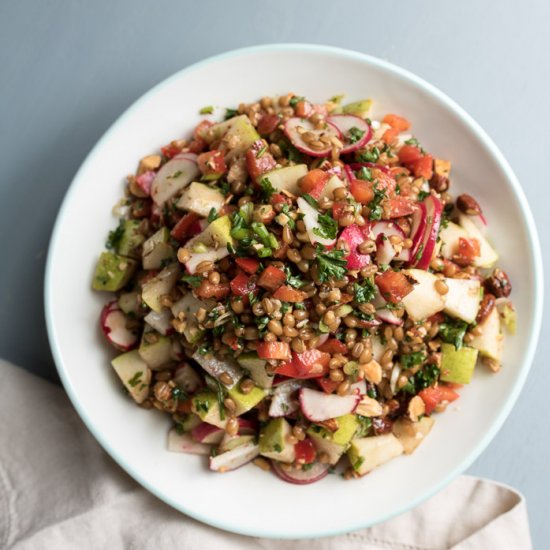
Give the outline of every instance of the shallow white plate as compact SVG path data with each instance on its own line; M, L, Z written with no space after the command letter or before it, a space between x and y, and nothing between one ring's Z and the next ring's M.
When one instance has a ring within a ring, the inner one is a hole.
M75 177L61 209L51 241L46 274L45 299L50 342L63 384L80 416L103 447L137 481L168 504L201 521L231 531L263 537L318 537L362 528L387 519L422 502L467 468L489 443L509 413L527 376L539 331L542 303L542 270L536 230L524 196L512 170L487 135L461 108L432 86L400 68L361 54L322 46L278 45L239 50L204 61L180 72L155 87L126 111L97 144ZM108 232L117 223L110 211L122 194L124 175L135 171L137 160L175 138L187 135L199 120L198 110L205 105L236 107L238 103L290 91L320 101L344 92L349 100L373 97L378 113L392 112L407 116L423 146L438 157L453 160L453 192L469 191L481 202L489 222L489 231L515 288L513 296L519 317L517 336L506 340L503 370L497 376L479 368L472 383L461 391L461 399L438 417L432 433L412 456L398 458L360 480L347 482L335 474L309 486L289 485L251 465L229 474L216 474L206 470L204 458L165 452L168 421L155 414L137 408L122 392L109 364L110 354L98 331L98 313L107 296L90 291L93 269Z

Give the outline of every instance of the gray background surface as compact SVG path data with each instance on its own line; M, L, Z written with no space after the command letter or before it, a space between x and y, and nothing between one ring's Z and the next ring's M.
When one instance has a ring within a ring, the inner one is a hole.
M411 1L387 0L383 2L322 0L262 2L255 0L214 1L54 0L43 2L0 0L0 250L3 258L0 271L0 355L52 381L58 381L46 338L42 299L44 267L49 236L64 193L85 156L118 115L152 85L193 62L235 48L270 42L308 42L346 47L384 58L415 72L443 90L474 116L494 139L516 171L532 207L544 250L550 245L548 202L549 99L550 3L546 0L511 0ZM511 484L526 494L536 548L548 547L550 528L546 509L550 485L549 391L550 369L544 359L550 351L550 333L545 322L536 360L524 390L505 426L469 472Z

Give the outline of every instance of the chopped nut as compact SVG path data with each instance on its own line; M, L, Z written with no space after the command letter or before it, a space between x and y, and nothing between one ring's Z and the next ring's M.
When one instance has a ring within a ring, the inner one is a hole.
M425 414L425 404L422 398L418 396L413 397L409 403L408 408L408 416L412 422L417 422L421 416Z
M382 407L377 400L372 398L365 395L361 400L355 411L356 414L367 417L371 417L380 416L383 411Z
M467 215L472 216L479 215L481 212L481 208L478 202L471 196L467 194L462 194L457 197L456 201L456 205L459 210Z
M140 175L148 171L152 171L156 170L160 166L162 159L160 155L150 155L141 159L139 165L137 174Z
M379 384L382 379L382 367L377 361L373 359L368 364L361 365L361 369L364 373L366 379L370 382L374 384Z
M334 432L338 430L339 428L339 424L337 419L336 418L332 418L321 422L317 422L317 424L323 427L329 431Z

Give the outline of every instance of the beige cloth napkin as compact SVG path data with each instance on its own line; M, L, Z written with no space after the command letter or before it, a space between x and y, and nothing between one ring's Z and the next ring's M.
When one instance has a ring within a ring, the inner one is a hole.
M200 523L172 509L141 488L110 459L88 432L61 389L5 362L0 362L0 549L11 548L18 550L130 549L227 550L277 549L362 550L438 550L442 549L467 550L529 550L531 546L525 503L523 497L510 488L488 481L467 477L459 478L430 500L414 510L378 526L337 537L312 540L290 541L250 538L225 532Z

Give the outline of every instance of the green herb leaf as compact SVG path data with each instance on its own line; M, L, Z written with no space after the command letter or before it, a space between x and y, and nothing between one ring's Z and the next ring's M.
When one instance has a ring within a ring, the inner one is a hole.
M183 275L181 278L182 281L187 283L194 288L198 288L200 285L203 279L203 277L194 275Z
M336 279L342 279L345 275L347 262L344 256L344 251L335 249L329 251L321 245L317 245L316 254L316 259L320 282L327 282L332 276Z
M418 351L410 354L401 355L400 361L402 365L405 369L409 369L416 365L421 364L424 360L426 356L422 351Z
M376 147L371 148L373 149L367 150L361 150L356 153L355 157L358 162L366 162L375 163L378 161L380 154L380 150Z
M317 220L320 226L319 228L314 228L313 233L321 238L332 239L336 238L338 231L338 223L330 215L326 214L319 214Z
M370 302L374 299L376 292L376 287L374 282L369 279L364 279L363 284L355 283L354 288L355 301L358 303L366 303Z
M172 174L167 176L167 179L176 179L182 175L183 173L180 169Z
M141 382L141 378L143 374L143 372L141 371L137 371L132 378L127 381L127 382L131 387L135 387Z
M445 322L439 325L439 336L444 342L453 344L458 351L463 345L463 340L469 325L461 320L457 320L447 317Z
M347 137L348 137L348 141L353 144L360 140L364 135L365 132L356 127L353 127L349 129Z
M124 223L121 219L117 228L113 231L109 231L109 236L106 241L105 246L108 250L117 250L124 235Z
M307 194L303 194L302 197L309 205L318 210L319 208L319 206L317 200L315 199L310 195L306 193Z
M267 146L263 146L256 154L256 158L260 158L264 155L267 150Z
M424 199L430 195L430 193L422 190L418 192L418 201L423 201Z
M273 194L277 192L277 191L273 186L270 181L269 178L265 177L260 180L260 186L262 194L262 199L266 202L268 202L272 195Z
M285 272L287 279L286 278L286 283L291 286L296 288L300 288L306 284L303 280L298 277L293 275L288 265L283 266L283 271Z
M402 389L403 392L412 394L416 394L422 390L435 384L439 376L440 370L435 364L427 364L412 377L411 377L406 385Z
M283 213L287 216L288 220L288 224L290 228L290 229L294 229L296 224L295 223L295 222L290 215L290 208L288 204L284 204L281 211Z
M367 205L370 209L369 219L374 221L375 220L379 220L382 218L383 210L381 203L386 197L386 193L384 189L379 189L377 183L375 183L373 191L374 193L374 197L372 201Z
M238 110L229 108L227 108L225 114L224 120L227 120L234 117L238 114Z
M298 102L303 101L306 99L302 96L294 96L290 99L289 104L290 106L294 108L296 106Z
M211 223L218 218L218 215L215 208L213 206L210 211L207 219L208 223Z

